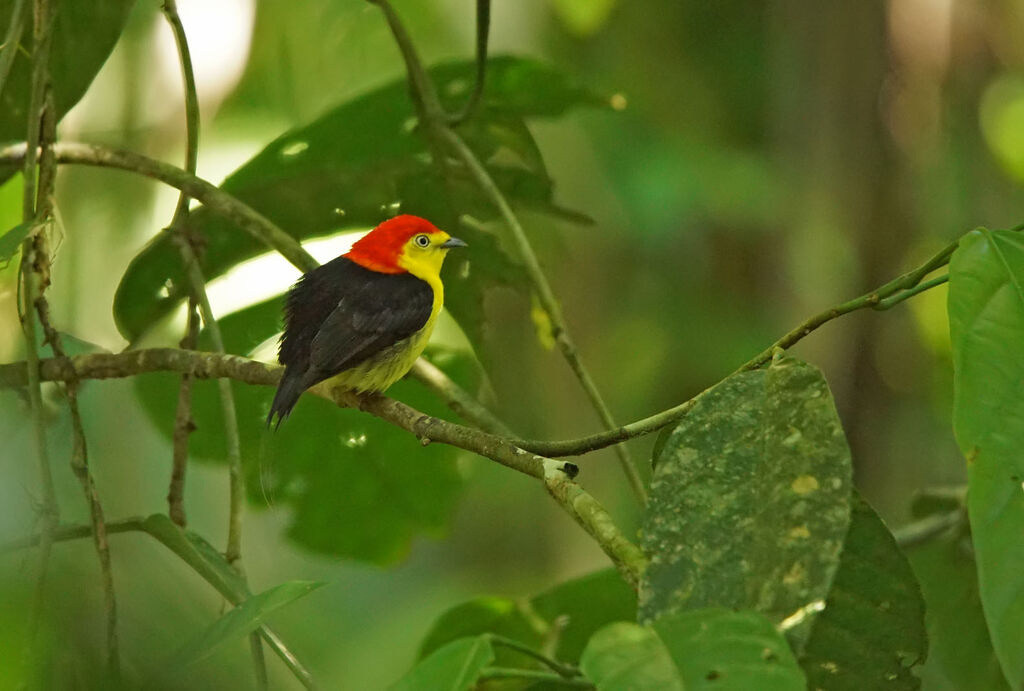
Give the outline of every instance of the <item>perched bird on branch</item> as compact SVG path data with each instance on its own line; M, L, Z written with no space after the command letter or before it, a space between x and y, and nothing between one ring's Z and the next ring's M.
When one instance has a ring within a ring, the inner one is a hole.
M349 252L303 275L287 293L284 312L285 327L279 346L279 360L286 368L266 419L269 427L277 417L277 425L287 417L301 395L308 388L327 379L356 392L382 391L406 374L426 346L443 303L443 287L439 272L449 249L467 244L417 216L401 215L384 222L354 244Z

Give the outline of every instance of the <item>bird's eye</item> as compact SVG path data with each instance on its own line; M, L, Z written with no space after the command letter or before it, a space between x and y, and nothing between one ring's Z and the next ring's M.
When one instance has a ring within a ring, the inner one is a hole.
M430 244L430 240L428 236L424 234L420 234L415 237L414 241L416 245L422 248L427 248Z

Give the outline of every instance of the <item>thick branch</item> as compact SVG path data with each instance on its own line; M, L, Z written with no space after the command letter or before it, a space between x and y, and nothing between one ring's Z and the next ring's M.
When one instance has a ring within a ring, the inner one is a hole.
M403 403L379 394L357 395L322 383L309 391L343 406L360 408L413 434L424 444L435 442L462 448L535 478L543 480L552 496L598 541L600 546L633 584L638 580L643 566L642 555L616 528L604 508L572 480L579 468L571 463L553 460L525 451L506 439L475 429L429 416ZM117 354L97 353L77 356L68 363L52 359L40 362L40 377L47 381L63 381L70 377L85 379L122 378L155 371L190 372L197 378L226 378L253 385L276 386L284 368L238 356L165 348L133 350ZM23 386L27 378L26 363L0 364L0 388Z

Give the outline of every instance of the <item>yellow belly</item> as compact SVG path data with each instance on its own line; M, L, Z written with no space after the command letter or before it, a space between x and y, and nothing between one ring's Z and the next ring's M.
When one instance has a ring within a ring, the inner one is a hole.
M421 330L410 337L384 349L359 365L336 375L328 380L329 386L339 386L359 392L383 392L406 374L426 347L433 329L436 316L435 312Z

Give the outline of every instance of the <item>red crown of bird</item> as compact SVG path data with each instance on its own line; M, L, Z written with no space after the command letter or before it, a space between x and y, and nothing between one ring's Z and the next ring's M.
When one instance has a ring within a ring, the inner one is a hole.
M395 274L407 271L398 264L398 260L407 242L414 236L421 233L432 234L440 232L432 223L419 217L411 215L399 215L382 223L355 243L345 256L364 267L377 272Z

